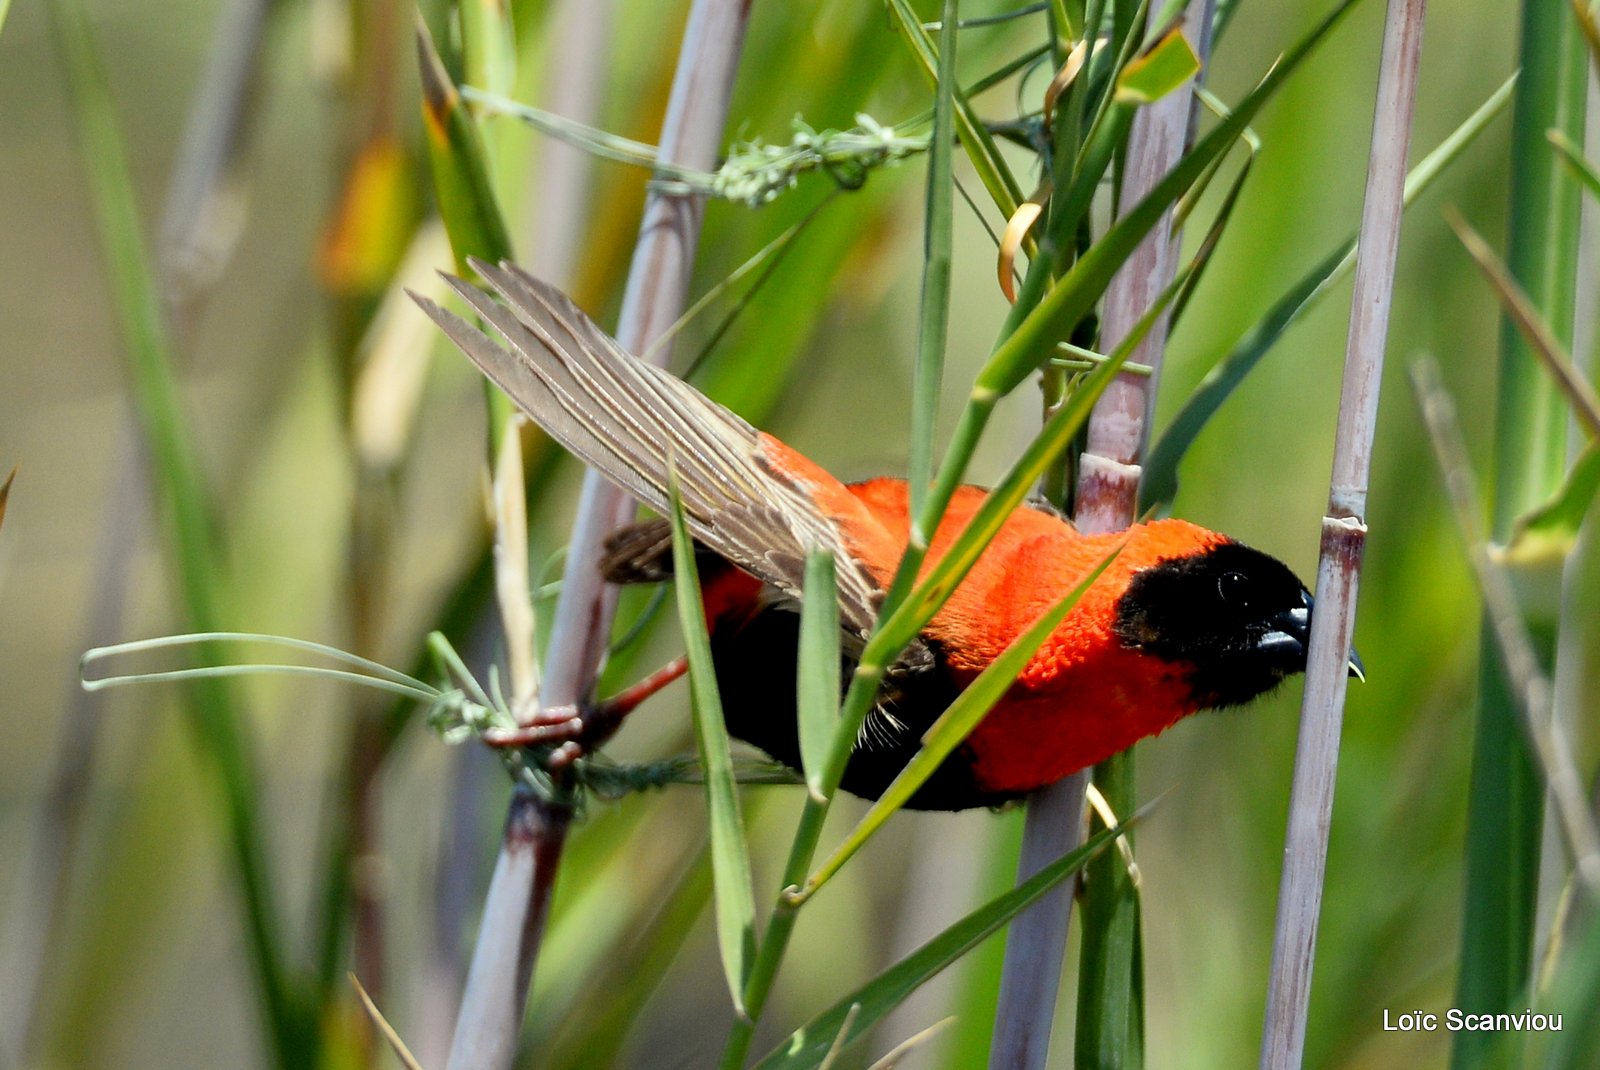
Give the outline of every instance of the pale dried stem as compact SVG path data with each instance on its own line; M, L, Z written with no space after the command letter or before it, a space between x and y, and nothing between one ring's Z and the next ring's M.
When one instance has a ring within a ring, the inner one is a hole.
M510 1066L570 812L532 799L520 790L515 794L469 974L447 1070L495 1070ZM546 705L580 704L591 698L616 607L616 589L602 582L597 568L604 535L631 517L634 505L624 494L590 471L585 478L549 644L542 698ZM748 12L745 0L696 0L690 13L659 143L661 163L709 171L716 165ZM623 347L640 354L675 321L683 309L704 206L703 199L651 193L646 205L616 334ZM659 346L649 355L660 364L669 359L671 346Z
M1011 922L1008 932L989 1063L991 1070L1013 1067L1035 1070L1046 1065L1066 946L1073 896L1078 881L1071 877ZM1086 768L1029 797L1016 882L1021 883L1081 843L1084 794L1091 775Z
M495 528L493 547L496 595L503 627L512 692L510 696L513 711L520 721L537 697L538 679L534 645L534 618L528 562L527 513L521 431L526 421L519 414L508 421L499 452L492 488Z
M1301 1062L1325 866L1357 590L1366 534L1364 515L1403 204L1403 191L1418 76L1425 0L1390 0L1385 26L1328 507L1322 523L1322 542L1291 798L1260 1064L1262 1070L1291 1070Z
M427 1050L442 1049L430 1065L442 1064L449 1037L451 1007L441 1010L439 1003L453 1001L462 987L459 939L474 897L462 885L461 875L467 868L467 838L460 833L478 823L479 789L485 775L497 775L500 764L474 751L464 751L455 765L449 825L439 860L437 896L428 972L431 990L423 998ZM566 286L583 239L582 227L591 208L590 156L557 142L541 144L537 165L530 168L525 199L530 209L519 248L527 250L527 266L538 276ZM558 0L548 14L549 70L541 96L550 108L577 121L592 123L597 119L606 72L605 52L612 15L610 5L578 0ZM485 612L477 628L480 633L493 632L498 624L492 611Z
M1089 424L1078 487L1074 521L1080 530L1091 533L1121 530L1137 519L1137 493L1142 461L1169 329L1169 315L1161 315L1130 356L1130 362L1149 367L1148 374L1121 373L1097 402ZM1118 272L1107 289L1102 314L1102 351L1110 351L1151 307L1175 277L1181 243L1171 231L1172 209L1168 210ZM1122 197L1123 204L1136 204L1172 169L1187 148L1198 109L1191 90L1186 86L1139 112L1131 129ZM1190 3L1184 29L1203 64L1209 54L1209 32L1213 2Z
M990 1059L991 1070L1040 1070L1046 1065L1076 882L1076 877L1063 883L1010 923ZM1099 532L1123 529L1136 519L1139 465L1167 338L1168 318L1163 314L1129 358L1150 368L1149 374L1120 374L1101 396L1090 419L1087 446L1081 460L1075 520L1081 530ZM1136 115L1130 133L1122 203L1137 204L1177 163L1191 140L1196 108L1188 83ZM1119 271L1108 288L1103 309L1102 352L1124 338L1172 282L1180 248L1170 229L1170 209ZM1082 842L1084 794L1091 775L1086 769L1034 794L1029 801L1018 873L1019 883ZM1185 32L1204 64L1208 55L1214 0L1195 0L1185 12Z

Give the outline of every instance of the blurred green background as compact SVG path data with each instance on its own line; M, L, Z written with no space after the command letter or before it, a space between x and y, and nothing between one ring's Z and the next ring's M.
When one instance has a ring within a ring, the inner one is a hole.
M1356 636L1370 679L1350 692L1306 1065L1348 1068L1443 1065L1446 1035L1383 1033L1381 1010L1448 1007L1455 979L1477 625L1476 598L1402 374L1413 354L1438 356L1480 463L1486 455L1497 332L1496 304L1439 215L1453 203L1492 241L1502 230L1509 114L1498 120L1406 218L1370 507L1371 533ZM260 96L229 204L241 229L232 257L180 332L181 374L225 538L230 625L349 646L354 619L345 588L356 470L346 432L349 355L376 295L330 268L329 235L355 144L388 127L403 145L403 189L388 219L404 233L432 198L421 163L409 9L376 1L286 0L270 10ZM0 542L0 677L7 685L0 763L0 913L7 954L40 932L31 876L63 801L50 793L66 744L87 729L65 719L86 645L182 629L147 497L113 314L44 5L22 0L0 35L0 470L21 464ZM117 692L98 707L93 757L69 792L84 821L56 918L38 1010L8 1006L0 1030L31 1018L36 1066L267 1065L210 783L164 688ZM1171 793L1141 831L1150 1066L1228 1068L1253 1064L1260 1030L1299 695L1299 681L1244 711L1193 718L1140 748L1141 796ZM697 382L845 478L904 472L921 246L922 161L914 160L832 200L705 365ZM553 1044L555 1066L701 1067L715 1060L729 1016L695 858L705 831L696 790L681 788L596 806L576 833L530 1012L532 1044ZM1359 213L1383 6L1365 3L1255 123L1265 146L1231 229L1170 347L1159 412L1165 415L1284 288L1353 229ZM380 776L378 851L359 866L387 913L385 1012L429 1067L439 1065L509 785L493 764L411 725ZM1176 513L1270 551L1310 578L1326 491L1348 302L1346 285L1300 324L1205 431L1186 462ZM905 815L804 916L765 1028L775 1037L1011 880L1019 814ZM909 119L925 106L925 85L876 3L755 4L729 133L783 142L797 113L817 127ZM392 554L376 651L404 668L481 541L482 391L465 361L440 347L391 501ZM354 700L326 683L249 682L245 709L265 774L262 807L292 962L311 961L325 837ZM90 3L149 233L153 234L220 7L181 0ZM1413 160L1456 127L1513 69L1515 13L1486 0L1443 0L1429 12ZM592 4L603 34L593 81L601 127L653 140L686 3ZM606 323L638 222L642 174L595 163L566 283ZM980 1066L991 1018L997 941L915 999L884 1031L878 1050L951 1013L960 1020L916 1057L920 1066ZM990 239L958 201L947 418L1004 315ZM765 209L711 205L695 280L703 292L828 193L816 176ZM1236 100L1319 12L1244 2L1212 62L1211 89ZM538 162L547 144L504 121L494 146L520 257L540 256ZM775 883L800 795L792 788L751 790L759 901ZM688 746L683 687L647 707L613 747L620 756L653 758ZM993 479L1038 426L1037 393L1025 388L1005 404L972 476ZM522 98L548 103L550 12L519 3ZM534 509L536 565L564 539L576 467L565 461ZM1013 53L1004 28L963 37L964 81ZM346 63L352 41L390 58L389 93L371 98ZM626 1023L598 1024L623 992L643 1008ZM980 99L985 116L1014 114L1010 88ZM665 628L635 665L669 656L677 641ZM634 992L655 961L673 964L659 990ZM678 347L679 368L709 332L701 320ZM840 831L860 812L853 799L834 818ZM127 608L105 620L121 584Z

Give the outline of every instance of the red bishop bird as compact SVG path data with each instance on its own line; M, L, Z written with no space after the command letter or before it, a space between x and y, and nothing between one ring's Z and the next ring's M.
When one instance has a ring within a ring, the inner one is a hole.
M954 810L1003 804L1116 753L1200 710L1243 704L1304 669L1313 598L1289 568L1269 555L1181 519L1156 520L1114 534L1084 535L1047 506L1016 509L960 586L890 671L847 765L842 787L867 799L879 796L920 746L921 736L960 691L1121 542L1123 550L1038 650L1008 692L912 799L913 808ZM552 438L658 513L668 508L669 464L673 466L693 539L727 730L792 768L800 767L794 688L800 594L808 548L826 548L835 558L846 681L909 538L906 481L883 477L849 485L672 375L628 354L560 291L511 265L471 264L499 298L448 275L449 284L506 341L504 346L424 297L412 295L448 336ZM602 569L611 582L655 582L672 574L667 522L648 518L613 534ZM552 740L609 729L638 696L674 674L660 674L600 718L548 717L526 739ZM958 489L929 549L928 564L935 563L979 506L986 491L971 486Z

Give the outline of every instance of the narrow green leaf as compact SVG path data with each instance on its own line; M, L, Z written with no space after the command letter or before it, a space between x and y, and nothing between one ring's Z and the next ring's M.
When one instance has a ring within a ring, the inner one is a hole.
M1227 227L1231 222L1233 214L1254 164L1255 152L1253 147L1245 161L1229 184L1214 217L1193 258L1184 284L1174 300L1171 323L1176 324L1180 321L1191 297L1198 286ZM1196 186L1197 191L1215 175L1217 169L1212 169ZM1182 226L1182 218L1175 218L1174 227Z
M512 243L492 185L485 146L475 122L442 63L426 24L419 11L416 18L416 41L420 74L423 125L438 206L451 244L458 272L470 276L469 257L477 257L493 264L512 257ZM484 387L488 408L488 453L492 464L514 406L501 390L486 382ZM469 6L480 0L465 0Z
M1009 220L1023 199L1022 191L989 132L963 93L952 84L952 98L956 131L982 183L1002 215ZM939 61L937 51L908 0L885 0L891 17L910 45L917 60L932 84L939 85Z
M1557 151L1562 161L1592 195L1600 198L1600 173L1583 154L1581 147L1560 130L1552 130L1547 133L1548 139Z
M695 733L704 773L709 814L715 913L719 947L733 1005L740 1018L745 1016L744 993L755 951L755 909L748 855L728 740L712 658L692 540L686 525L674 479L670 498L674 570L679 617L688 659Z
M1333 12L1288 50L1232 113L1200 141L1143 199L1118 219L1099 241L1095 242L1045 296L1040 303L997 348L978 376L976 389L1004 396L1022 382L1095 304L1118 269L1179 196L1237 138L1262 107L1359 0L1341 0Z
M1500 552L1506 563L1525 565L1565 558L1576 546L1579 530L1600 488L1600 444L1591 442L1578 459L1564 481L1549 501L1516 521L1510 541Z
M490 181L483 143L476 125L441 60L426 24L418 15L416 37L422 94L423 123L438 203L460 272L468 272L467 257L475 256L494 264L513 255L511 240Z
M919 510L932 478L935 423L942 379L950 303L953 206L953 109L956 81L957 1L944 0L933 124L930 143L925 205L925 242L917 353L913 379L913 400L908 481L912 514Z
M503 94L489 92L470 85L460 87L461 96L482 114L513 117L532 128L601 159L649 169L659 176L665 176L692 186L696 192L710 192L715 177L713 173L678 167L659 161L659 150L657 146L621 136L509 98Z
M1175 91L1200 70L1199 58L1179 27L1174 28L1124 67L1116 79L1114 98L1119 103L1143 105L1152 103Z
M1074 1036L1075 1066L1097 1070L1132 1070L1140 1065L1139 1050L1144 1033L1138 1022L1143 1007L1137 991L1142 983L1142 970L1136 960L1140 939L1140 902L1127 862L1121 851L1105 853L1087 866L1080 904L1082 929L1077 1000L1077 1029ZM1128 749L1095 766L1092 783L1115 815L1135 806L1135 753Z
M818 1065L845 1026L846 1017L855 1015L845 1035L845 1047L862 1037L915 990L985 940L1050 889L1077 872L1113 840L1143 816L1137 814L1115 830L1102 830L1080 847L1040 870L1037 874L973 911L885 972L844 997L796 1031L755 1066L757 1070L810 1070Z
M1581 423L1585 425L1591 438L1600 438L1600 398L1591 384L1578 372L1560 340L1525 292L1479 234L1455 210L1446 208L1446 218L1468 252L1491 284L1503 309L1531 350L1554 379Z
M1351 238L1326 256L1282 295L1202 380L1149 451L1140 487L1140 509L1169 503L1178 493L1178 466L1201 431L1242 382L1294 323L1349 274L1354 262L1355 238Z
M803 592L798 659L797 701L800 754L807 784L813 798L825 799L822 775L838 718L841 689L840 624L834 561L830 552L814 549L808 556Z
M1547 786L1539 773L1490 627L1484 626L1464 863L1459 979L1452 1005L1469 1012L1500 1012L1518 1003L1531 985ZM1546 144L1546 131L1558 127L1574 140L1582 137L1588 73L1583 44L1566 5L1525 0L1520 5L1519 78L1511 127L1507 264L1540 315L1568 345L1575 307L1582 190L1563 174ZM1504 542L1517 518L1544 501L1566 475L1568 412L1514 326L1502 323L1496 385L1490 512L1493 538ZM1452 1036L1452 1070L1469 1070L1502 1065L1495 1035L1465 1029Z
M1347 276L1354 266L1356 239L1354 232L1289 288L1262 316L1204 378L1148 452L1140 487L1140 511L1172 502L1178 491L1178 468L1191 445L1222 404L1291 327ZM1410 171L1403 200L1408 207L1428 188L1504 108L1511 98L1515 76L1507 80L1466 120Z
M810 896L838 871L893 814L905 804L1008 691L1034 654L1122 550L1120 544L1071 590L1016 639L963 690L924 735L921 747L835 851L807 881L801 895Z

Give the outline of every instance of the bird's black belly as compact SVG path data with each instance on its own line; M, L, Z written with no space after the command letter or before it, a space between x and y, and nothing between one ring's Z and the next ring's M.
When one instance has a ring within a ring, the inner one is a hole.
M711 640L724 715L730 734L753 745L787 767L800 771L795 689L799 616L791 610L770 608L737 625L727 621L711 633ZM959 692L937 649L932 666L896 678L884 691L890 694L885 706L893 721L879 714L857 742L842 779L842 789L861 797L876 800L919 749L922 735ZM974 777L972 752L964 744L955 749L907 803L909 809L956 810L1003 804L1016 796L982 790ZM855 661L844 658L842 678L847 685Z

